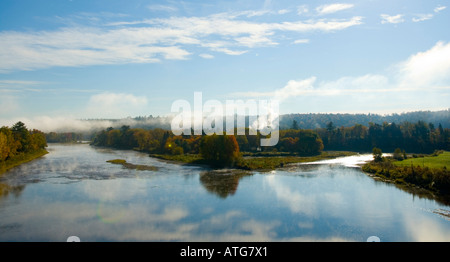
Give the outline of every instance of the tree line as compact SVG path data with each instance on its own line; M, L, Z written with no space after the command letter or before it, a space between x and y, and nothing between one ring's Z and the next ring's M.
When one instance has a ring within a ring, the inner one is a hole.
M69 132L61 133L51 132L49 133L45 133L45 136L48 143L72 143L80 141L82 141L84 137L82 133Z
M374 147L380 148L384 152L394 152L395 149L399 148L407 152L414 153L431 153L436 150L450 150L450 129L444 128L440 124L436 127L431 123L427 123L423 121L419 121L416 123L404 122L400 124L383 122L383 124L371 123L367 126L357 124L351 127L337 127L330 121L325 128L315 129L322 139L326 150L343 150L365 152L371 152Z
M46 139L44 133L40 131L35 129L29 130L24 123L19 121L11 127L4 126L0 128L0 163L6 161L15 157L22 154L34 152L45 148L47 145Z
M381 125L385 122L390 123L401 123L405 122L416 123L420 121L426 120L427 123L431 123L437 127L440 123L445 128L450 128L450 109L445 110L435 111L419 111L396 114L396 113L387 115L371 114L347 114L337 113L333 114L329 113L290 114L280 115L280 129L290 129L294 119L297 123L299 128L304 129L310 129L325 128L328 123L332 122L337 126L351 127L357 124L360 124L364 126L369 126L370 123L376 123Z

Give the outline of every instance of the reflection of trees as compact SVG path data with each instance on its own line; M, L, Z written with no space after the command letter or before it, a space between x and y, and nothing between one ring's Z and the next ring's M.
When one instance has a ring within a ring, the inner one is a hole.
M450 194L441 195L433 193L432 191L425 189L413 186L403 185L399 184L395 184L396 188L397 188L405 192L412 194L414 198L416 197L420 199L423 199L434 200L439 203L448 206L450 206Z
M203 186L207 189L207 191L217 195L222 198L226 198L230 195L234 195L237 189L240 179L246 176L252 175L252 173L244 171L236 170L217 170L213 171L202 172L200 175L200 181Z
M16 186L11 186L7 184L1 183L0 184L0 198L5 197L7 197L10 193L14 195L16 197L20 196L20 195L25 187L24 185Z

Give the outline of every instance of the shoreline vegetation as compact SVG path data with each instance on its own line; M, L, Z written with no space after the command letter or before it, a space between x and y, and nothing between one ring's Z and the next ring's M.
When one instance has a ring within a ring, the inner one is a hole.
M5 126L0 128L0 174L1 174L12 168L42 156L48 153L45 149L47 146L47 142L44 133L36 129L30 130L26 127L24 123L19 121L10 128Z
M0 175L13 168L25 163L27 163L43 156L49 153L47 150L43 149L39 149L39 150L33 152L23 153L24 154L17 155L12 158L7 160L0 163Z
M450 165L450 152L441 150L429 155L404 155L404 157L400 157L394 153L393 157L377 157L382 151L375 152L374 148L374 160L363 165L362 170L375 179L385 182L394 184L399 187L411 191L431 194L435 197L446 203L450 203L450 170L446 167Z

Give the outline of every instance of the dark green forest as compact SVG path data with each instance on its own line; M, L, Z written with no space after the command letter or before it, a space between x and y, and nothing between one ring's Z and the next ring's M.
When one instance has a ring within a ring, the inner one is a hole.
M386 122L382 124L369 123L369 125L365 126L358 124L351 127L337 127L332 122L328 123L326 128L320 128L316 130L322 139L326 150L346 150L362 152L370 152L375 147L382 149L383 152L393 152L397 147L407 152L414 153L431 153L435 150L450 150L450 129L444 128L439 123L437 127L431 123L427 123L423 121L419 121L415 123L404 122L400 124Z
M280 129L290 129L294 120L297 122L299 128L306 129L310 129L325 128L327 124L331 122L338 127L350 127L359 124L367 127L371 123L382 125L384 122L389 123L401 123L405 122L416 123L420 121L424 121L427 123L431 123L437 127L440 123L443 128L450 128L450 109L437 111L421 111L409 112L398 114L397 113L385 115L375 114L356 114L328 113L330 114L322 113L296 114L286 114L280 116Z

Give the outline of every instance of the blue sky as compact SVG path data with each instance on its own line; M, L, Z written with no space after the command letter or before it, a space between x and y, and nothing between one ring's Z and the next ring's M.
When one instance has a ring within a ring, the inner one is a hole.
M203 92L203 100L216 99L224 102L228 99L264 99L275 98L280 101L280 113L397 113L420 110L437 110L450 108L450 96L450 8L444 0L294 1L154 1L132 0L128 1L30 0L1 0L0 6L0 125L11 125L19 119L37 127L43 122L61 122L71 119L114 118L169 114L173 102L178 99L193 101L194 92Z

